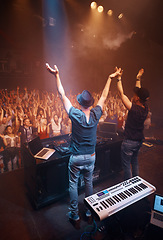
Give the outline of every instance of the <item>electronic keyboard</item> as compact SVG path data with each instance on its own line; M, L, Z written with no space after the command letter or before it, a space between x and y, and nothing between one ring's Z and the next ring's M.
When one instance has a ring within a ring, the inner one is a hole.
M151 194L156 191L156 188L152 185L138 176L136 176L118 184L96 193L84 199L84 202L91 211L96 217L98 220L102 220L108 217L125 208L130 205Z

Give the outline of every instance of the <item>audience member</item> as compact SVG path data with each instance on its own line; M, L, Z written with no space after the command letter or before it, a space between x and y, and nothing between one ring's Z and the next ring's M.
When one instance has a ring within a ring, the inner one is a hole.
M51 122L53 134L53 136L57 136L61 134L61 122L62 120L61 115L59 118L55 113L54 111L52 114Z
M5 129L5 134L6 135L2 136L5 147L4 154L4 171L6 171L10 170L10 171L19 167L19 154L20 142L20 138L19 136L14 134L11 126L9 124Z
M32 140L32 139L36 134L37 136L37 129L31 125L29 118L25 118L23 121L23 126L20 126L19 130L21 142L21 146L25 143L27 143Z
M4 134L4 131L9 122L11 118L11 116L9 116L7 117L3 115L3 111L4 112L2 108L1 113L0 128L0 134Z
M49 138L49 134L50 132L49 125L50 127L51 123L47 124L47 120L48 119L44 118L43 117L42 122L38 127L38 134L41 140L42 139Z
M3 160L4 148L5 147L4 145L3 138L3 137L0 133L0 173L3 172L4 166Z

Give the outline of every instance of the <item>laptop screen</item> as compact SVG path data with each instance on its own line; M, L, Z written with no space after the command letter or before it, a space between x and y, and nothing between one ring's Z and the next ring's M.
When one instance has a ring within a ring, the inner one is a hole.
M163 196L161 196L156 194L154 200L154 205L153 209L156 211L159 211L157 212L163 213Z
M39 137L37 137L33 139L29 142L28 143L29 148L33 155L37 154L40 150L41 152L41 150L43 147L41 141Z

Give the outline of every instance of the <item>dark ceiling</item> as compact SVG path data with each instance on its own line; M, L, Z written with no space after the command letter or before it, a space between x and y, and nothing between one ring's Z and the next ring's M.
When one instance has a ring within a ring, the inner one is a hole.
M117 15L122 12L130 25L132 26L133 30L145 37L151 40L156 42L161 45L163 44L163 23L162 18L163 4L163 0L101 0L99 1L95 1L99 4L103 5L105 10L112 9L115 15ZM33 1L29 0L29 8L27 12L22 1L6 0L0 0L0 41L1 47L6 45L7 40L9 44L15 39L19 39L14 36L14 30L15 34L19 34L18 30L21 29L20 34L24 34L24 38L28 37L28 33L33 30L33 16L40 16L41 20L43 10L42 8L43 4L50 2L50 0L35 0ZM91 1L87 0L64 0L63 3L65 3L71 14L72 22L79 21L81 16L76 15L73 8L71 10L71 4L76 1L84 9L81 12L83 19L85 14L89 8ZM12 26L16 20L19 21L18 28L20 29L13 29ZM31 30L28 26L26 31L22 31L23 27L27 26L27 21L31 26ZM22 13L23 16L22 21L22 25L20 24L21 20L18 16ZM28 20L24 17L31 18L31 22L29 18ZM54 0L52 1L56 2L59 0ZM36 23L36 27L38 27Z

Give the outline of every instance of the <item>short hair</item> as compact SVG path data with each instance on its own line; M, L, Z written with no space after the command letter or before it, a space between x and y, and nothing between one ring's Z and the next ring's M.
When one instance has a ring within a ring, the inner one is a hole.
M27 117L23 119L23 125L28 118L29 122L31 120Z

